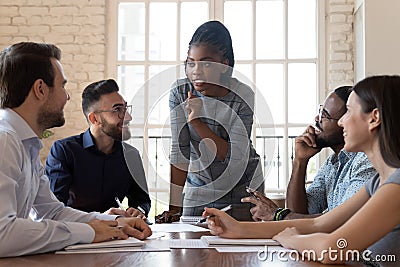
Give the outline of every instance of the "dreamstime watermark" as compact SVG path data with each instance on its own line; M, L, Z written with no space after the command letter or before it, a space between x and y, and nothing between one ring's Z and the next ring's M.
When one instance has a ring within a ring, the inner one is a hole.
M305 250L301 252L296 250L280 249L272 249L265 245L264 250L258 251L257 256L260 261L276 261L276 260L284 262L291 261L302 261L306 260L317 261L322 261L328 259L329 261L352 262L396 262L396 255L390 254L382 255L378 255L372 256L372 251L367 249L362 251L354 250L348 250L344 249L348 246L347 239L341 238L336 241L337 249L329 247L327 250L323 250L319 253L313 250Z

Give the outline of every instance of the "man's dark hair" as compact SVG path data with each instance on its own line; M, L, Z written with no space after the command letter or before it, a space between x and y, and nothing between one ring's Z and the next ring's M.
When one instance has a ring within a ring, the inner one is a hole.
M9 46L0 52L0 108L13 108L18 107L24 102L36 80L41 79L45 82L47 86L51 88L54 84L55 72L51 60L53 58L60 60L61 56L61 52L59 48L51 44L28 42L22 42Z
M335 89L334 92L340 99L342 99L346 106L346 104L353 87L351 86L342 86Z
M108 94L114 92L118 92L119 90L118 84L117 84L115 80L111 79L107 79L109 80L103 80L95 82L87 86L84 90L82 94L82 110L87 120L88 118L88 114L93 111L91 110L94 105L99 101L102 95Z
M189 48L194 45L198 46L202 44L208 45L214 47L220 51L221 51L223 55L223 59L228 59L228 64L231 68L227 73L230 77L232 74L232 69L234 66L234 55L232 46L232 42L230 34L228 30L221 22L217 21L209 21L199 26L193 35L189 43Z

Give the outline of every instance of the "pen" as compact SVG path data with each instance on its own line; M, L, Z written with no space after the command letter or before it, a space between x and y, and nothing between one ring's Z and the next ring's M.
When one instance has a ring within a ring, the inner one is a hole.
M144 209L139 206L138 205L137 210L139 210L141 213L146 214L144 210Z
M144 216L146 213L142 207L138 206L137 209L138 210L142 213L143 213ZM145 217L144 220L146 223L146 224L151 225L153 224Z
M260 200L260 198L256 196L254 192L255 190L247 186L246 187L246 192L248 193L253 197L258 200Z
M118 205L121 210L125 210L123 206L122 205L122 204L117 196L116 198L115 196L115 201L116 201Z
M208 215L210 216L205 216L207 217L201 219L196 223L202 223L206 222L207 219L211 217L214 217L214 215ZM225 212L231 209L232 207L233 206L229 205L225 207L220 210Z

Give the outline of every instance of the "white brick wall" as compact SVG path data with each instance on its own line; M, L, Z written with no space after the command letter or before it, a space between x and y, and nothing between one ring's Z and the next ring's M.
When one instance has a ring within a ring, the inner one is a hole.
M65 110L66 123L64 127L52 129L55 135L43 141L45 147L41 152L41 159L45 160L53 142L58 139L82 132L88 127L81 110L81 93L85 86L94 81L105 78L105 28L106 0L37 0L33 1L21 0L0 0L0 49L17 42L26 41L44 42L53 43L62 49L62 62L68 82L66 87L71 96L71 100L67 104Z
M54 129L54 136L44 140L45 147L41 152L41 159L45 159L54 140L66 137L81 132L88 127L81 111L81 93L85 86L93 81L105 78L105 51L106 30L105 28L106 0L0 0L0 49L17 42L24 41L32 41L53 43L62 49L62 62L68 81L67 88L71 96L71 100L66 106L65 114L66 118L66 126ZM331 90L340 85L352 84L354 79L353 46L353 14L354 0L328 0L326 6L327 14L327 25L326 29L327 39L327 89Z
M326 33L328 42L326 46L327 50L327 75L326 79L328 92L341 85L352 85L354 80L354 65L353 58L354 48L353 39L354 41L353 32L353 18L354 0L328 0L326 9L327 21Z

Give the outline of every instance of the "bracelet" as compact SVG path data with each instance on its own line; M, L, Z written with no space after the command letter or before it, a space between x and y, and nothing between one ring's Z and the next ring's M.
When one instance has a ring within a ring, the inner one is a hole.
M284 209L282 208L278 208L275 212L273 217L273 221L278 221L280 212Z
M277 221L280 221L284 219L291 211L290 209L286 208L284 209L282 209L279 213L278 211L277 217Z

